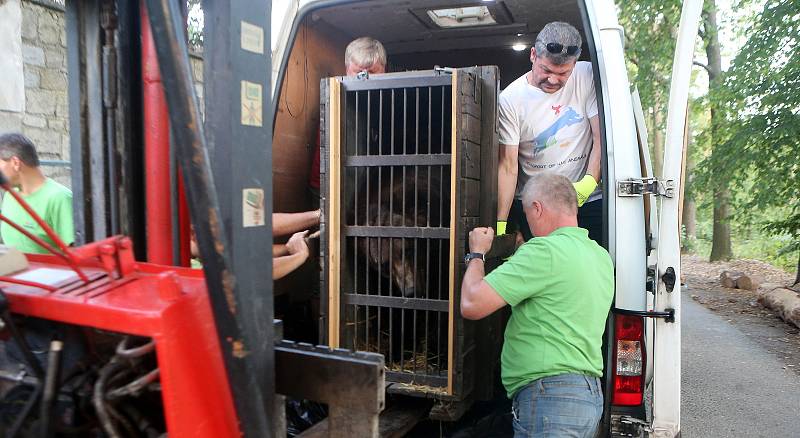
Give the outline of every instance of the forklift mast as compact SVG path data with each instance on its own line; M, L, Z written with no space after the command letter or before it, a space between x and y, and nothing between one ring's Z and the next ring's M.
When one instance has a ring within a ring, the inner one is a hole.
M186 5L174 0L66 2L72 179L75 203L76 248L61 247L58 255L30 255L24 282L13 275L0 277L0 316L21 350L30 352L11 315L25 315L58 323L151 339L148 351L156 353L166 428L175 436L279 436L285 434L284 395L329 404L329 419L315 430L331 436L378 436L378 415L384 406L384 357L281 341L280 322L273 320L271 173L270 0L205 1L204 114L195 91L185 33ZM45 369L25 381L35 388L15 425L13 436L39 399L47 376L49 393L59 393L57 370ZM191 218L204 272L174 266L186 261L187 217ZM42 276L51 269L61 273L57 281ZM122 342L109 366L126 351ZM41 416L50 424L50 410L41 408ZM26 365L35 370L41 368L31 359Z

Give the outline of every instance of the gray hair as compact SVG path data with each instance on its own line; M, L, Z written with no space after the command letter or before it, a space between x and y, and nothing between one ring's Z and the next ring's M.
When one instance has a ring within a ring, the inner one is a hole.
M362 67L369 67L376 63L386 66L387 62L387 57L386 52L382 44L376 39L369 37L361 37L348 44L345 51L345 66L353 64Z
M538 172L530 177L524 187L522 193L522 202L524 208L529 208L535 200L551 208L560 210L565 213L573 214L577 214L577 194L571 181L564 176L550 172Z
M578 30L570 24L563 22L551 22L544 26L537 36L535 46L537 56L546 57L556 65L560 65L577 60L581 53L582 39ZM560 53L554 54L549 52L546 47L548 43L555 43L560 44L564 47ZM573 55L568 55L565 49L569 46L578 46L578 51Z
M26 165L30 167L38 167L40 164L36 149L30 139L23 135L18 133L7 133L0 136L0 159L4 160L8 160L15 156Z

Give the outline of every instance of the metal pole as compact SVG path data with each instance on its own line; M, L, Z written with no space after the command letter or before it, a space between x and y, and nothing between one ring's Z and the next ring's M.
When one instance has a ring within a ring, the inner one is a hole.
M150 24L147 17L147 10L142 6L142 66L144 113L145 186L147 261L167 265L173 265L172 233L173 222L171 196L170 161L170 123L159 64Z
M224 228L208 154L198 102L194 90L186 42L183 36L180 6L177 2L168 0L146 0L147 6L167 100L178 160L185 181L191 216L196 233L219 340L236 409L240 431L247 437L272 437L272 408L268 409L264 399L273 400L275 387L262 385L263 381L274 382L274 368L269 366L266 377L257 366L265 361L274 366L274 357L259 357L265 343L272 354L272 315L265 315L267 330L259 331L245 316L252 297L243 295L238 276L239 267L231 264L232 249ZM271 302L271 282L263 287ZM242 260L242 266L253 260ZM268 26L265 33L269 35Z

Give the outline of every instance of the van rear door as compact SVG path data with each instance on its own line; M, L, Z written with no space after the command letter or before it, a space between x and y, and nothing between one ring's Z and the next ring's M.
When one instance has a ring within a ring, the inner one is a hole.
M680 433L681 345L681 331L680 244L679 213L683 187L682 175L687 114L687 104L694 50L703 2L699 0L684 0L676 48L674 56L669 102L662 176L665 181L672 181L673 186L672 195L660 197L659 223L657 245L657 285L654 311L662 312L674 311L674 323L662 318L655 319L653 401L653 436L673 438Z

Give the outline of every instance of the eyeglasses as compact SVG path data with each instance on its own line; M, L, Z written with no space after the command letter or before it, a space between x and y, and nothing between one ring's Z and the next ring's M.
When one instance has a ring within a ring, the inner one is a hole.
M574 56L580 50L579 46L572 45L570 46L565 46L559 43L551 43L546 43L546 48L549 53L554 54L561 54L566 48L566 54L569 56Z

